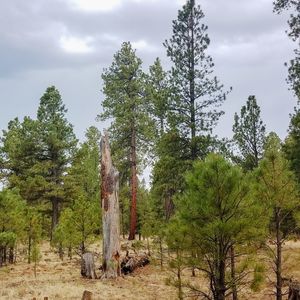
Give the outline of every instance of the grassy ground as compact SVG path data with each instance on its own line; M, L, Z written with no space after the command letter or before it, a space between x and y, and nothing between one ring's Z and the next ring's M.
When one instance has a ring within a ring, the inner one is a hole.
M167 278L173 275L167 270L161 271L160 267L154 263L138 270L134 274L121 277L116 280L90 280L81 278L80 273L80 261L76 258L60 261L55 253L51 250L49 245L45 243L42 247L42 257L37 268L37 276L35 279L33 264L29 265L24 261L19 260L16 264L7 266L0 269L0 299L33 299L35 296L37 300L46 298L50 299L81 299L84 290L88 290L92 292L95 299L166 299L177 299L177 291L175 287L166 284ZM300 268L297 266L300 259L300 242L288 242L285 246L284 256L286 261L285 276L293 276L294 279L300 280ZM258 294L244 288L240 295L240 299L258 299L262 300L275 299L272 295L272 287L271 283L267 281L262 290ZM198 274L195 280L190 277L190 271L185 272L184 280L194 281L199 283L205 284L204 280ZM272 277L271 270L266 277ZM95 245L95 247L99 249L101 245ZM95 265L100 265L99 260Z

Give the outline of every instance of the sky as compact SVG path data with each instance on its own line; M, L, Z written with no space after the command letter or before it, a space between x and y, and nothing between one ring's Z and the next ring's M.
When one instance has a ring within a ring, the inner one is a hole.
M153 63L156 57L160 57L165 68L170 70L171 64L162 43L172 35L172 23L184 1L180 0L10 0L0 2L0 130L7 128L8 121L16 117L22 118L27 115L35 118L39 100L48 86L56 85L68 110L67 118L73 125L76 134L81 141L88 126L94 125L101 129L108 125L96 121L96 117L101 111L101 101L103 100L101 76L103 69L110 66L113 56L120 48L122 42L130 41L143 61L145 71ZM272 0L197 0L206 15L203 21L208 27L208 34L211 40L208 52L215 62L215 74L226 88L233 88L222 108L225 112L214 132L221 137L232 137L233 113L239 112L249 95L256 95L267 130L277 132L282 139L286 136L289 123L289 114L293 112L296 102L286 83L287 69L283 64L292 58L294 45L288 38L285 32L287 28L287 13L279 16L272 12Z

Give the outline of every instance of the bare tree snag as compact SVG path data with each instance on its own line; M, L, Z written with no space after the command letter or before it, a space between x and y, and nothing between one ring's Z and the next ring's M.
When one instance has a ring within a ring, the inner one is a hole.
M120 263L120 235L119 212L119 174L116 168L113 166L111 156L109 142L107 132L105 132L101 139L101 202L102 212L103 234L103 261L102 268L104 273L103 278L115 278L121 274Z

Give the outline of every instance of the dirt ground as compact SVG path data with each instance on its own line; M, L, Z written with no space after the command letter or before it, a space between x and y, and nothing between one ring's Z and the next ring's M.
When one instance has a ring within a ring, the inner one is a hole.
M80 263L79 259L74 257L71 261L67 258L63 261L59 260L58 256L51 249L48 243L44 243L42 247L42 256L37 268L37 277L35 278L33 264L29 265L26 262L19 259L16 264L0 268L0 299L25 299L31 300L34 298L43 300L47 296L49 300L54 299L81 299L84 289L93 292L93 299L131 299L135 300L144 299L177 299L177 291L175 287L167 284L167 279L172 276L171 272L166 269L162 271L157 263L153 263L136 271L134 274L121 277L116 280L102 280L98 279L94 280L84 279L80 277ZM284 254L286 267L284 272L286 276L300 280L300 241L296 242L286 242ZM240 295L240 299L252 299L263 300L274 299L272 292L272 286L270 282L266 282L263 289L258 293L254 293L249 290L243 290ZM198 274L196 279L191 279L190 272L186 273L183 280L191 280L202 281ZM98 259L95 266L100 266L100 262ZM100 245L95 245L95 249L100 248ZM267 276L271 276L271 272Z

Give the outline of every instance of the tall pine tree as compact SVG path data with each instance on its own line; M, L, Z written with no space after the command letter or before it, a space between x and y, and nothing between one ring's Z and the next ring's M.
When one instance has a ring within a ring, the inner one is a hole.
M38 163L36 167L37 172L41 175L43 179L41 183L44 188L43 198L51 203L52 207L51 212L52 212L51 235L58 221L61 203L63 202L65 192L63 184L66 170L71 161L77 142L77 141L73 132L73 127L66 118L67 109L66 109L59 92L54 86L49 87L41 98L37 114L37 119L39 123L39 131L41 142Z
M204 15L200 7L195 5L195 0L188 0L181 10L179 10L177 20L173 20L173 34L171 38L165 41L164 45L167 50L167 54L173 63L171 78L173 92L171 109L174 113L174 120L183 135L190 138L190 157L193 161L198 155L199 141L198 136L210 132L223 112L218 109L225 99L226 95L223 91L223 86L213 74L213 70L214 64L212 59L206 52L210 42L207 32L207 26L201 23Z
M104 112L101 116L103 120L111 118L113 119L110 129L110 136L112 143L112 149L116 149L115 154L119 156L119 160L124 169L119 171L124 174L128 173L128 168L130 168L130 177L129 181L131 196L130 221L130 228L129 239L131 240L135 238L137 222L137 210L138 164L140 160L145 154L148 142L153 136L153 121L150 119L146 103L146 97L144 97L145 83L144 75L141 67L142 61L136 55L129 42L124 42L121 48L114 56L112 64L102 75L104 86L103 90L105 98L102 103Z

